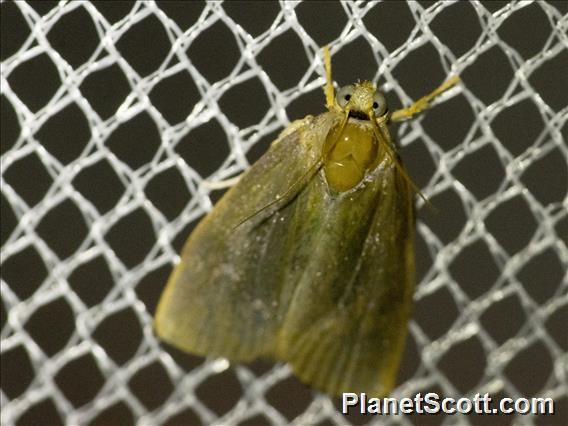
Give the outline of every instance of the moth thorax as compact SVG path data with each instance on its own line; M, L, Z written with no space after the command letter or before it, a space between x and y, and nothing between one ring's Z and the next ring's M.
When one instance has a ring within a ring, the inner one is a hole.
M362 181L367 171L375 166L377 157L377 144L371 128L348 122L341 133L339 134L341 125L337 124L331 128L326 138L325 145L326 156L325 157L324 170L327 182L331 189L336 192L343 192L352 189Z

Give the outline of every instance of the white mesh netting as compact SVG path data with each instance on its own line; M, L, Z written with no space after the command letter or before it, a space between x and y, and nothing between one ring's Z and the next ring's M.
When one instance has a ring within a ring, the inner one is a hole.
M395 396L413 396L416 392L435 391L446 397L489 392L495 397L553 397L559 413L553 417L435 417L435 423L566 423L568 343L567 217L568 21L565 2L444 2L323 3L63 2L2 2L2 158L2 394L2 424L340 424L372 421L411 424L426 421L423 417L374 418L340 415L336 401L312 392L294 379L287 367L263 362L238 367L186 355L161 345L151 331L155 305L180 248L194 224L220 195L210 191L203 181L230 178L245 169L290 120L323 111L321 46L331 44L335 79L341 85L363 77L377 80L395 106L407 105L457 72L464 81L425 115L397 128L402 153L411 174L439 211L418 210L416 310Z

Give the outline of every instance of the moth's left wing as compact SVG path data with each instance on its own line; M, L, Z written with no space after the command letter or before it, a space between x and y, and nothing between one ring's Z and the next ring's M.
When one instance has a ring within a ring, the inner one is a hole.
M280 283L275 277L282 269L282 263L278 255L286 233L279 216L279 211L297 195L318 170L312 166L319 160L327 129L330 124L329 113L295 123L271 147L223 197L214 208L198 225L184 246L179 263L170 277L157 309L155 327L161 339L179 348L199 355L220 356L237 361L247 361L272 352L278 326Z

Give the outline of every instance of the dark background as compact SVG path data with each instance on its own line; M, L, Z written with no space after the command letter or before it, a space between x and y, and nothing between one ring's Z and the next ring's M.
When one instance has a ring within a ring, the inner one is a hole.
M532 245L541 219L530 207L529 200L543 209L559 207L549 234L558 236L547 248L527 255L522 266L515 270L512 289L500 280L505 266L483 238L465 245L449 264L433 267L438 248L428 245L418 232L417 248L418 279L441 280L439 289L419 293L414 316L427 342L442 340L469 304L496 295L479 314L480 333L445 350L432 368L451 382L457 395L466 395L493 376L483 341L490 340L496 348L525 333L535 319L534 306L546 306L564 290L564 304L544 317L539 329L562 351L567 351L566 263L558 255L566 252L567 216L559 209L567 191L566 149L556 148L536 161L528 161L526 171L508 170L508 160L527 154L546 124L533 97L506 106L499 103L519 67L507 54L510 48L525 62L543 50L552 32L549 19L538 2L514 12L495 31L501 42L461 67L462 84L477 100L460 93L419 119L423 132L413 139L411 125L397 130L412 141L401 148L401 155L418 186L433 188L441 155L460 146L470 131L476 132L449 171L457 184L429 195L437 211L420 208L418 218L445 245L467 234L466 227L473 206L502 192L506 176L517 176L527 195L499 199L479 224L510 257ZM172 266L169 261L156 262L143 277L136 273L157 243L157 226L142 207L123 215L104 235L105 241L133 277L123 287L139 301L101 312L102 301L117 300L114 264L105 252L85 262L74 262L89 231L88 215L69 199L54 206L36 223L35 234L63 261L75 266L66 279L71 293L59 296L16 321L22 328L9 325L10 309L44 291L55 265L32 243L2 259L2 278L11 294L3 293L2 338L21 332L38 347L22 344L2 352L2 390L9 401L26 395L42 372L34 353L55 360L71 347L77 336L77 317L86 312L98 320L88 323L90 339L120 368L143 354L149 330L139 319L152 314ZM159 163L165 125L181 129L201 95L192 74L182 71L159 81L148 95L156 111L145 110L122 123L102 142L110 157L80 163L71 184L101 215L112 214L121 201L134 196L129 173L152 174L141 194L167 221L176 221L191 199L187 178L175 166L156 172L144 168ZM3 95L1 99L2 135L2 249L25 236L17 225L24 212L40 205L55 191L56 172L91 154L93 133L80 104L72 103L44 121L33 135L22 137L20 108ZM125 32L113 45L141 79L155 72L166 60L172 45L160 20L153 14ZM194 67L212 84L229 76L241 56L234 34L220 20L183 47ZM509 385L494 397L510 396L511 384L522 396L540 396L558 360L547 341L539 339L514 355L498 375ZM217 117L195 127L173 146L183 163L207 179L217 171L232 150L226 134ZM74 70L91 59L100 41L93 19L81 6L62 16L46 35L49 43ZM7 84L20 100L37 116L62 85L62 78L50 57L45 54L21 62L7 76ZM277 89L283 91L296 87L310 65L299 34L287 30L259 53L255 58ZM457 58L489 40L471 3L460 2L442 10L427 27ZM113 368L103 373L93 354L64 363L50 378L74 410L96 401ZM391 74L412 100L421 97L448 78L437 45L429 42L403 57ZM79 86L79 91L102 121L113 117L132 88L121 67L116 64L89 74ZM417 23L405 2L388 2L376 5L362 19L368 31L395 57ZM241 129L260 122L272 104L260 79L254 78L225 91L217 103L227 119ZM568 50L541 64L516 91L531 89L556 114L568 105ZM320 48L338 38L349 20L339 3L305 2L294 9L299 23ZM121 385L149 411L160 408L177 384L158 359L141 368ZM378 67L369 41L360 36L333 56L334 79L340 86L361 79L376 79ZM205 379L195 390L198 399L220 417L229 411L244 394L233 368ZM268 30L282 9L277 2L230 2L222 4L226 14L255 38ZM272 386L263 397L289 421L302 413L312 400L312 391L291 377ZM8 63L31 34L20 6L7 1L0 6L2 61ZM18 424L56 424L65 422L64 408L47 395L21 414ZM204 8L203 2L160 2L158 7L184 31L195 25ZM289 120L323 111L324 95L318 86L284 107ZM136 420L131 406L119 399L91 419L94 424L129 424ZM414 377L421 366L421 347L411 335L398 382ZM91 2L110 24L118 23L135 7L129 2ZM10 153L36 141L59 165L48 164L36 149L9 162ZM190 407L170 418L168 424L198 424L206 421ZM180 368L189 372L204 360L166 348ZM249 163L259 158L280 130L265 135L246 154ZM195 225L195 220L179 231L170 243L177 252ZM566 420L566 396L554 418L537 419L537 423L559 424ZM53 13L56 2L28 2L41 17ZM507 424L513 417L472 418L475 423ZM259 360L250 367L255 375L265 374L273 364ZM498 13L507 3L483 2L485 13ZM487 128L474 127L479 112L491 115ZM444 422L442 415L412 419L416 424ZM391 89L387 95L392 111L403 104ZM422 390L448 394L446 385L435 383ZM260 415L240 424L267 424L267 419ZM127 167L127 173L118 173L110 156ZM14 190L24 204L14 205L7 194ZM566 15L565 2L552 2L553 6ZM369 418L350 415L352 423L365 423ZM440 151L432 153L426 138L431 138ZM432 2L420 2L421 7L435 7ZM213 202L223 191L210 193ZM378 84L390 80L379 75ZM560 130L566 141L566 124ZM153 118L157 110L162 121Z

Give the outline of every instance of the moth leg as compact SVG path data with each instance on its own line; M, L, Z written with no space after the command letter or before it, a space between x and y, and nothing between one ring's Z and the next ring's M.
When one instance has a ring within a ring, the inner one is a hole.
M218 181L214 181L204 180L203 185L206 189L211 190L215 190L226 189L236 185L241 178L243 176L244 172L236 176L228 179Z
M289 126L282 131L279 136L271 145L275 145L288 136L296 132L300 131L308 126L313 122L314 118L312 115L308 115L302 119L295 120L291 122Z
M326 84L324 90L325 95L326 99L326 106L328 110L333 110L335 103L335 95L333 85L332 75L331 68L331 58L330 53L329 46L325 46L323 50L325 70L326 74Z
M452 87L460 81L460 76L454 76L445 82L431 93L421 98L413 104L406 108L398 110L393 113L390 120L394 122L399 121L403 121L411 118L417 114L423 111L429 107L432 100L433 100L444 92Z

